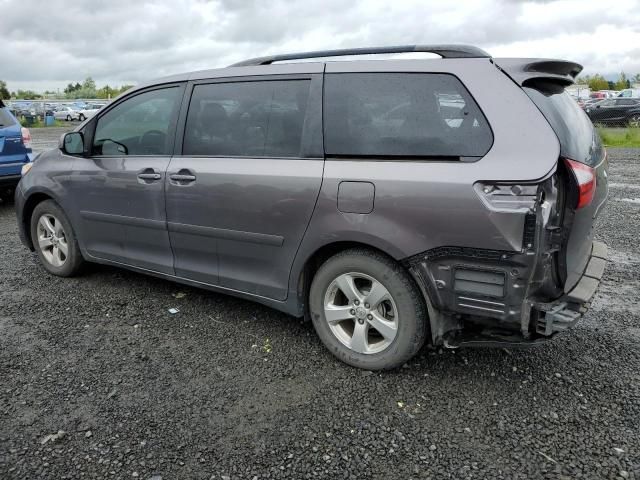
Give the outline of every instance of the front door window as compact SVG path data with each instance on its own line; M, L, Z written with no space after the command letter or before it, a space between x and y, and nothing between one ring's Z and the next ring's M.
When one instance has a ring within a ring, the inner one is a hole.
M96 127L92 148L92 155L96 156L169 155L171 146L169 132L172 121L177 115L181 91L178 87L148 91L135 96L123 102L112 109L99 118Z

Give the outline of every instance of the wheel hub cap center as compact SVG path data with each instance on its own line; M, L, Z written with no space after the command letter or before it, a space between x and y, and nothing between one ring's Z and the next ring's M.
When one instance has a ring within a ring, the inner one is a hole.
M366 309L361 306L360 306L356 308L356 312L355 314L356 318L360 319L364 319L366 317L367 313Z

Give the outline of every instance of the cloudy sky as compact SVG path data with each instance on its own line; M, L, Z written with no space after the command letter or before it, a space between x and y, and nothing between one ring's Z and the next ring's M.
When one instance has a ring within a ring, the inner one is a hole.
M0 0L0 79L7 82L10 90L29 88L37 90L63 88L68 83L92 76L100 86L105 84L118 85L185 71L224 66L242 59L272 53L334 48L399 44L468 43L482 47L494 56L538 56L570 59L584 64L586 73L614 74L623 70L629 74L640 73L640 0L619 0L612 2L577 0L543 0L524 2L513 0L311 0L293 1L271 0Z

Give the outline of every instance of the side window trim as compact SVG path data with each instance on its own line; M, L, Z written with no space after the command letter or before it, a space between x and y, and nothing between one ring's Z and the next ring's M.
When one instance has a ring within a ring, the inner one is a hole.
M119 158L119 156L109 155L91 155L96 127L99 119L108 113L108 112L124 102L139 95L153 91L171 88L179 88L178 96L179 96L177 114L172 116L168 129L167 135L171 142L167 149L168 153L164 155L128 155L131 157L171 157L175 146L176 132L185 92L187 82L175 82L171 83L154 85L134 92L109 104L98 112L85 127L84 133L85 135L85 156L93 158Z
M308 74L264 75L255 76L227 77L209 79L201 79L188 82L185 89L181 108L179 116L173 151L174 156L184 156L184 142L187 125L188 114L195 87L199 85L255 82L276 81L286 81L305 80L310 81L310 85L307 108L303 125L301 149L300 157L247 156L211 155L189 155L196 157L227 158L255 158L308 159L319 159L324 158L322 123L322 96L324 75L320 73Z

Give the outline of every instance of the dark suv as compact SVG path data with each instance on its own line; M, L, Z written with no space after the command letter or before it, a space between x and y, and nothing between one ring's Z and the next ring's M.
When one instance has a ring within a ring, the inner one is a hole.
M132 89L60 140L60 148L41 155L22 179L16 195L17 217L24 244L36 250L45 269L61 277L76 274L85 261L116 265L192 285L241 296L298 316L309 315L322 342L342 361L371 370L401 366L426 342L444 346L534 344L574 325L597 288L605 266L606 246L593 241L593 223L607 199L607 156L589 119L564 90L581 70L581 65L559 60L494 59L478 48L444 45L327 51L259 58L224 68L163 78ZM438 53L442 59L412 59L294 62L299 59L419 51Z
M585 106L585 111L594 124L599 124L611 126L621 126L640 127L640 99L632 98L611 98L602 100L592 105Z

